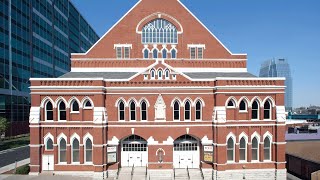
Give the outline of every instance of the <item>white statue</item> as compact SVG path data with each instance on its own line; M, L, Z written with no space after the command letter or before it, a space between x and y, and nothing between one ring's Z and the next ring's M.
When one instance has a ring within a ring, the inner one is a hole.
M155 120L161 120L165 121L166 119L166 106L164 101L160 93L159 95L156 102L154 108L155 106Z

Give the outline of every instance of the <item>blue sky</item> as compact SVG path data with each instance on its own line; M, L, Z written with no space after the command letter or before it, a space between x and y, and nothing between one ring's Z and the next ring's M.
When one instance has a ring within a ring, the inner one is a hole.
M320 105L320 98L319 94L320 86L320 19L320 0L307 0L305 1L297 0L212 0L181 0L219 39L224 45L234 53L248 53L248 70L253 74L258 75L261 62L268 59L274 58L287 58L291 66L293 77L293 99L294 107L313 105ZM75 5L100 36L101 36L129 10L138 0L72 0Z

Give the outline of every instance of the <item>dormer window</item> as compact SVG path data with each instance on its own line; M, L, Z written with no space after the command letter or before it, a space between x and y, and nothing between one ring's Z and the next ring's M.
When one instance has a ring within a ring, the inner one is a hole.
M132 49L132 44L114 44L114 47L116 51L116 58L119 59L123 59L121 58L128 59L130 58L130 49Z
M121 59L122 57L122 48L120 47L116 47L116 55L117 59Z
M205 45L203 44L189 44L188 47L190 51L190 59L203 59L203 52L205 48Z

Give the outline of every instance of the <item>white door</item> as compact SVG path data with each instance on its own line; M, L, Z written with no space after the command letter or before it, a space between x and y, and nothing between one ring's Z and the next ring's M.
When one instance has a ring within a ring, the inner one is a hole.
M199 144L197 140L190 136L187 135L179 137L174 143L173 154L173 160L174 168L199 168L200 162Z
M53 171L54 169L54 155L43 155L42 160L42 170L45 171Z
M124 167L133 167L131 166L139 167L146 166L148 162L148 154L147 141L140 137L135 135L133 135L129 137L122 141L121 146L121 166Z

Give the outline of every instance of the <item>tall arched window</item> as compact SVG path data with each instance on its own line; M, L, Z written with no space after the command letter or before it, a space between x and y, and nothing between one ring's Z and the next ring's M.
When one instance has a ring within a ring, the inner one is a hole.
M151 76L151 79L155 79L155 70L153 68L150 72Z
M246 141L244 137L242 137L240 141L240 145L239 149L240 153L240 161L246 161L246 149L247 145Z
M271 105L269 101L266 101L264 105L264 119L271 119L271 113L272 115L271 110Z
M234 100L231 99L231 101L230 99L227 105L227 107L231 108L234 107L235 107L235 103Z
M161 81L163 74L163 73L162 69L159 69L158 72L158 79L160 79Z
M173 24L166 20L161 18L158 18L154 20L145 25L142 30L142 43L145 44L177 44L178 40L178 35L176 27Z
M79 162L79 154L80 156L79 151L79 140L75 138L72 143L72 162Z
M58 108L59 120L66 120L66 106L64 102L62 100L59 104Z
M257 138L255 136L252 141L252 159L253 161L257 161L259 156L259 143Z
M185 120L191 120L191 106L189 101L186 101L185 105L184 109L185 107L185 114L184 112L185 116Z
M240 111L247 111L247 105L245 101L243 99L240 103L239 108Z
M271 142L269 137L266 137L264 140L264 160L271 160Z
M171 52L171 57L172 59L176 59L177 58L177 54L175 49L172 49Z
M79 105L77 101L75 99L72 103L71 108L71 112L79 112Z
M119 117L118 115L119 119L120 120L125 120L125 106L123 101L120 101L118 107L118 113Z
M180 105L178 101L175 101L174 104L174 120L180 120Z
M165 71L165 79L169 79L169 76L170 72L167 68Z
M141 106L141 119L142 121L146 121L147 119L147 105L145 101L142 101Z
M227 161L231 162L234 161L234 147L235 147L233 138L231 137L230 137L227 142Z
M254 101L252 105L252 119L256 119L254 120L259 119L259 103L256 101Z
M65 163L66 161L66 140L63 138L62 138L59 143L59 163Z
M53 106L51 102L49 101L48 101L45 106L45 117L46 115L45 119L48 120L53 120Z
M143 55L144 59L148 59L149 57L149 51L150 50L146 49L143 51Z
M84 103L84 109L91 109L92 107L92 102L91 104L90 100L87 99Z
M166 59L167 57L167 51L168 50L164 49L162 51L162 58Z
M91 139L88 138L85 142L85 163L91 163L92 161L92 154L93 156L92 151L92 143Z
M159 50L155 49L153 51L153 57L154 59L158 58L158 51Z
M202 120L202 103L199 101L197 101L195 110L196 114L196 120Z
M131 121L135 121L136 119L136 105L134 101L131 101L130 106L130 119Z
M46 142L46 144L45 149L48 150L53 150L53 140L50 138L48 138Z

